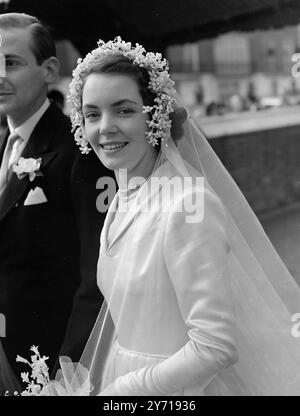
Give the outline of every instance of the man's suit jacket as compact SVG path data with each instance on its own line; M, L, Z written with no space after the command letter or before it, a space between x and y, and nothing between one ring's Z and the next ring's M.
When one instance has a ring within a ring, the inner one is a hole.
M27 369L15 361L17 354L30 358L29 348L33 345L39 346L40 352L50 357L47 362L51 371L64 341L64 350L75 360L79 357L101 305L102 297L96 285L96 266L99 248L99 238L104 218L96 209L96 200L97 196L96 183L97 179L107 173L93 152L88 155L81 155L73 139L68 118L52 103L35 128L25 148L22 157L42 158L40 170L43 175L30 182L28 176L20 180L14 172L0 198L0 313L4 314L6 319L6 337L0 339L11 365L17 376ZM48 201L34 205L24 205L28 192L36 186L41 187ZM2 159L7 136L0 143L0 160ZM64 338L73 306L73 313L65 342ZM73 297L81 280L81 285L73 305Z

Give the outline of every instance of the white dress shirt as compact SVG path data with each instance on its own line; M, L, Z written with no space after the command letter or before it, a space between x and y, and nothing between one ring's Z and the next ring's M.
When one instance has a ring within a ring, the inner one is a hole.
M34 129L39 121L50 105L50 101L47 97L44 102L40 108L30 117L23 123L19 127L14 128L11 122L8 117L8 125L10 133L11 134L15 132L22 138L22 142L18 141L14 144L10 158L8 166L10 167L12 163L18 160L21 155Z

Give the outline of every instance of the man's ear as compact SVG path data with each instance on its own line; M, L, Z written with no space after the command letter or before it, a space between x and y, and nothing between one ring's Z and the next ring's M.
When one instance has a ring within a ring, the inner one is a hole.
M45 83L50 84L52 83L56 80L59 74L60 67L60 63L56 57L50 57L43 62L42 65L44 72Z

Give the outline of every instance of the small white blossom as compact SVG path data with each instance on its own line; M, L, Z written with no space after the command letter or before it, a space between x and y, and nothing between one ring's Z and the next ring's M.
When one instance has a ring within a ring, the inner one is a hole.
M21 377L23 382L28 383L30 382L29 377L29 373L27 372L21 372Z
M17 362L22 362L30 365L29 361L26 359L25 359L22 357L18 355L17 354L16 361Z
M150 106L143 106L143 111L141 112L146 113L147 113L152 111L152 107Z
M39 355L38 347L33 345L32 345L30 349L32 351L37 355Z

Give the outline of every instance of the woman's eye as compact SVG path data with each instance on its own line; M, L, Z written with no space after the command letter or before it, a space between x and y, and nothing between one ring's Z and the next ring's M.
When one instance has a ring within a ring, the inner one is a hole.
M19 65L19 62L15 60L7 59L6 62L6 67L14 67Z
M85 119L90 120L90 121L95 119L96 117L97 119L98 114L94 112L91 112L84 115L84 117Z
M122 108L118 110L118 113L121 115L128 115L133 113L133 110L130 108Z

